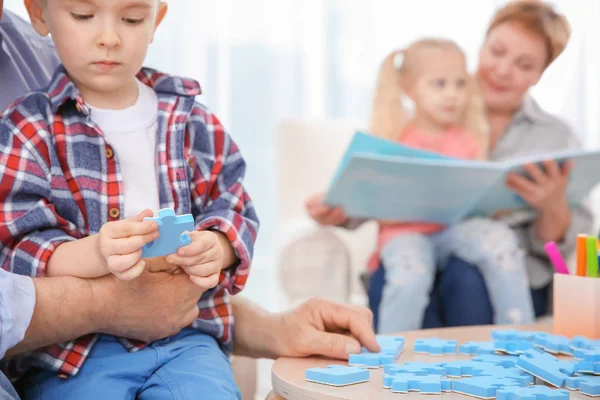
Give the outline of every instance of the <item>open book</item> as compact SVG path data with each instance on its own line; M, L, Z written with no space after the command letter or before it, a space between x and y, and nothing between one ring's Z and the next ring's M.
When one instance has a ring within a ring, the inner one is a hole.
M449 225L471 216L490 216L497 212L512 211L530 208L526 202L504 185L509 172L525 173L523 165L553 159L561 163L568 159L574 162L567 193L568 200L572 206L577 206L600 180L600 150L578 150L538 154L502 162L462 160L411 148L367 134L357 132L347 150L330 185L325 201L329 205L342 207L349 216L357 218L368 218L412 222L432 222Z

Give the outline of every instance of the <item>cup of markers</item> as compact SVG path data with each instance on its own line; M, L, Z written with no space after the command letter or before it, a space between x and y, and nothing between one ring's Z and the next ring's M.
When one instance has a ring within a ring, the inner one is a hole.
M556 243L552 242L546 244L545 249L556 272L553 279L553 307L554 333L570 337L581 335L593 339L600 339L600 291L599 264L600 242L597 237L581 234L577 236L575 270L571 273Z

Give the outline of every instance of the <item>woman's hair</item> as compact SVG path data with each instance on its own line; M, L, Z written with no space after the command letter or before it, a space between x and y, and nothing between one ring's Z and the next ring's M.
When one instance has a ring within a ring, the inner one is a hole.
M570 25L565 17L554 10L551 5L539 0L516 0L509 3L497 11L494 15L490 23L487 34L503 23L512 22L520 24L527 29L540 35L544 40L548 56L546 63L546 67L550 65L563 51L567 45L571 34L571 29Z
M401 135L411 116L406 107L404 100L406 96L403 90L408 82L414 82L418 77L424 51L431 50L454 50L464 57L464 53L453 41L434 38L426 38L414 42L404 50L395 51L388 55L381 65L374 95L370 129L371 134L390 140L396 141L401 139ZM485 107L482 96L473 77L469 77L468 83L469 97L465 112L460 123L461 127L473 133L482 142L482 146L487 150L488 136L489 130L485 112Z

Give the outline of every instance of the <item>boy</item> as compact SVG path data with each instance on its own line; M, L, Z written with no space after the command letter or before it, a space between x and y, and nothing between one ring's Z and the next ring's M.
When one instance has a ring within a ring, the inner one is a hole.
M34 28L41 36L51 34L62 63L46 90L30 94L16 101L4 114L0 127L0 200L4 205L0 215L1 267L13 272L30 275L70 275L92 278L111 273L122 279L134 279L151 263L140 258L142 246L158 237L157 224L142 220L163 208L174 208L177 214L193 213L197 230L191 233L192 243L164 259L151 261L161 268L181 268L192 281L207 290L199 301L200 314L193 326L170 338L146 345L105 335L93 335L32 354L32 364L45 370L29 374L24 398L196 398L201 393L212 399L239 397L225 353L231 350L232 315L227 293L238 293L246 282L258 227L257 215L242 185L246 166L237 148L214 115L193 100L201 92L197 83L141 68L155 31L167 12L166 4L157 0L32 0L27 3Z

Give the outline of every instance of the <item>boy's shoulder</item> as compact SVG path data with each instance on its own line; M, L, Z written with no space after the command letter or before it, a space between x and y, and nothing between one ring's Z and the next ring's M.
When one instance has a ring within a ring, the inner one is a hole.
M6 130L15 132L15 128L22 132L26 131L30 134L44 130L50 122L50 98L47 92L39 91L34 91L26 94L18 98L9 105L8 108L0 113L0 121Z

